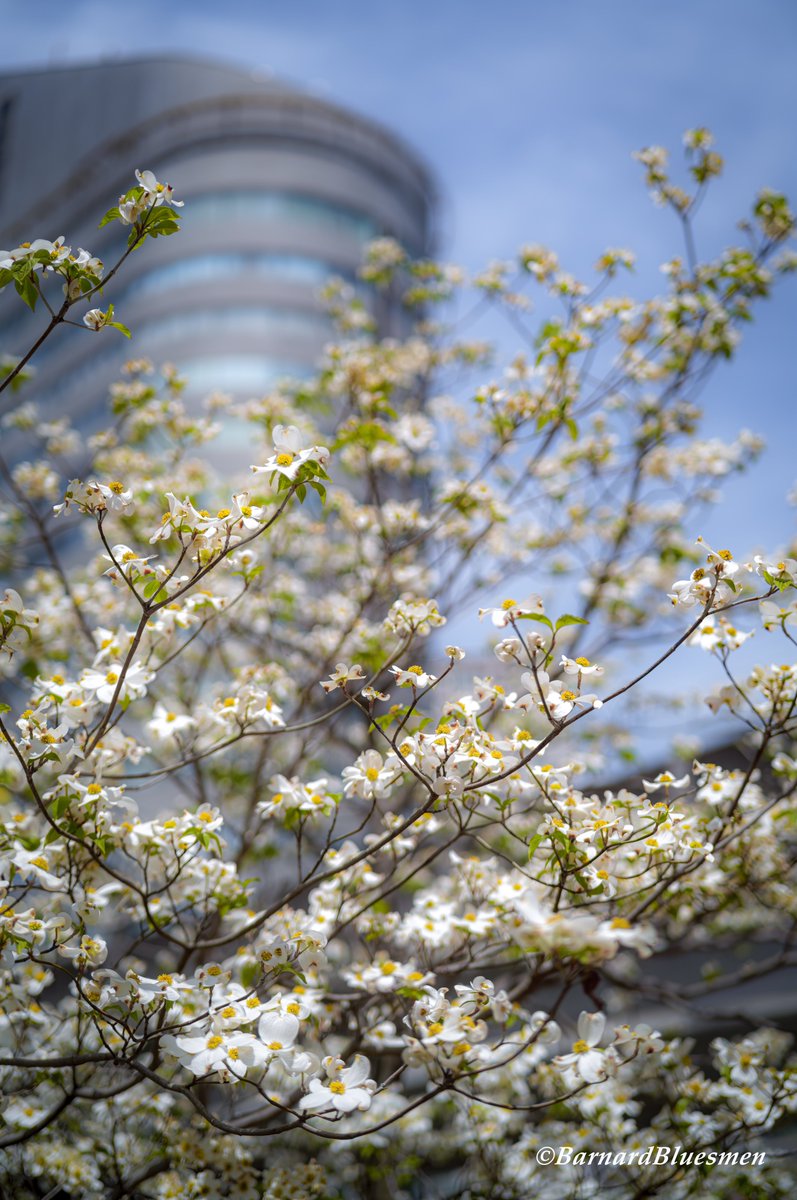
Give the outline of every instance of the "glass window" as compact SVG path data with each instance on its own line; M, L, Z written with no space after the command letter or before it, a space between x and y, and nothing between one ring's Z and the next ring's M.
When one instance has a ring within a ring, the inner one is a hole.
M212 391L259 393L268 389L281 379L305 379L313 372L308 364L301 364L261 356L243 355L180 359L176 364L179 373L186 378L188 392L206 394Z
M120 300L161 290L215 281L227 277L241 278L250 277L301 283L321 289L334 274L353 282L354 277L351 272L342 270L327 262L307 256L272 253L225 252L197 256L156 268L129 285L120 296Z
M371 218L345 205L302 194L241 189L218 193L209 192L187 199L185 213L198 221L213 222L225 220L255 219L271 223L288 223L309 224L350 234L363 243L379 235L378 227Z
M147 347L183 337L210 337L219 333L239 333L251 336L296 336L316 341L329 335L331 328L330 320L325 314L295 309L280 309L268 307L234 307L221 309L204 309L177 313L168 317L139 324L135 331L138 341L137 349L146 354Z
M204 343L221 332L242 333L251 337L276 337L297 336L319 346L330 336L331 324L326 315L295 309L257 308L233 308L179 313L158 321L143 322L135 328L133 344L107 330L94 335L86 332L86 338L103 338L104 344L57 382L51 380L47 393L66 397L91 388L92 380L115 364L119 366L129 357L151 357L156 365L171 358L169 342L185 336ZM228 364L227 383L219 379L201 385L207 390L255 390L267 387L278 377L310 374L319 354L309 346L308 360L305 364L276 360L264 355L232 355L228 357L190 358L195 364L221 362ZM36 357L43 366L58 357L57 333ZM254 362L274 364L273 370L255 369L245 365ZM240 384L231 382L238 362L242 362ZM250 373L251 382L247 382L246 371Z

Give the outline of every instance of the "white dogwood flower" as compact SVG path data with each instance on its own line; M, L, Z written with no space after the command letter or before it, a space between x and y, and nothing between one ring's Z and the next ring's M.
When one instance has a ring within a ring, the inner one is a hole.
M329 450L325 447L317 445L305 446L299 429L294 426L276 425L272 434L275 452L263 465L252 465L251 470L255 475L276 473L292 481L304 465L311 460L323 467L329 458Z
M376 1086L375 1082L368 1078L370 1067L368 1059L356 1054L352 1066L344 1067L343 1060L330 1058L324 1060L324 1066L328 1076L328 1082L312 1079L309 1085L309 1093L299 1101L299 1107L307 1111L332 1109L337 1113L347 1113L357 1110L365 1110L370 1107Z
M582 1080L593 1084L607 1075L607 1063L605 1053L597 1048L603 1035L606 1019L603 1013L590 1014L582 1011L578 1019L578 1038L573 1044L571 1053L554 1057L554 1063L560 1068L566 1070L570 1069Z

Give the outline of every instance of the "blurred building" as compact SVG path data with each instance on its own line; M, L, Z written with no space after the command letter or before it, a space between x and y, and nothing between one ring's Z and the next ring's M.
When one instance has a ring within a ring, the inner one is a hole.
M175 196L186 201L179 235L149 243L134 253L98 303L114 302L118 317L135 332L132 343L111 331L95 334L60 326L35 357L36 377L21 395L36 401L44 415L67 412L85 430L101 419L107 387L130 356L174 363L198 396L218 390L240 396L258 396L280 377L309 375L332 332L317 293L332 274L354 282L364 243L380 235L394 236L414 255L429 252L434 190L427 169L395 136L374 123L284 83L241 69L190 58L148 58L0 75L0 246L10 247L32 238L65 236L69 245L87 247L110 267L125 247L125 231L116 223L98 230L98 219L134 182L133 169L149 169L175 186ZM47 312L27 313L11 287L0 295L0 353L23 354L46 323ZM383 336L402 333L402 308L388 296L371 300ZM233 423L224 435L231 450L239 435Z

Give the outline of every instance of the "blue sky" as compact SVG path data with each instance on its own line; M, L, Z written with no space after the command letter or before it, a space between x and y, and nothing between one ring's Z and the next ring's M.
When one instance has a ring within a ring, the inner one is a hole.
M679 249L678 232L666 214L651 207L630 151L657 141L677 149L685 127L708 124L729 167L700 216L698 245L709 253L726 241L759 185L783 188L797 201L797 158L794 152L794 114L797 110L797 4L782 0L668 0L664 4L635 0L548 0L381 0L226 0L224 6L204 0L142 0L125 8L99 0L0 0L4 33L0 64L5 67L160 51L210 55L286 77L391 126L418 150L436 171L441 191L441 252L471 268L510 254L524 241L545 241L558 251L565 267L584 271L605 245L626 244L638 252L640 285L659 286L658 263ZM740 550L790 536L795 522L783 498L794 482L796 361L793 352L797 279L765 306L732 368L718 372L705 395L711 433L730 435L743 424L767 436L771 447L754 475L725 488L727 503L700 531Z

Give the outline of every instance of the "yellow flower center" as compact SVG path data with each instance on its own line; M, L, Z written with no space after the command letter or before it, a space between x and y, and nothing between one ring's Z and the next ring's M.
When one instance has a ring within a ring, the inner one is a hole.
M572 1049L574 1053L579 1054L587 1052L590 1048L589 1044L584 1039L580 1039L573 1043Z
M217 518L222 519L228 517L230 514L230 510L225 508L218 510L217 514Z
M109 684L115 684L118 680L119 677L117 672L111 671L106 674L106 682Z
M333 1080L329 1085L329 1090L335 1094L340 1095L346 1092L346 1086L341 1080Z
M379 769L371 767L366 769L365 774L366 778L370 781L373 782L377 780L379 776Z
M110 482L108 486L111 491L116 494L121 494L124 490L124 484L120 481L116 480Z
M428 1030L429 1034L433 1036L437 1035L441 1032L443 1028L443 1024L440 1022L434 1022L429 1025Z
M96 783L93 783L87 787L87 794L92 795L97 795L101 793L102 789L100 785Z
M587 667L591 665L589 659L582 656L580 656L575 659L576 664L582 667Z
M269 1043L267 1048L272 1051L278 1051L283 1049L283 1044L278 1041L273 1041Z
M276 461L277 465L285 467L291 464L294 459L294 454L287 452L282 452L276 456Z
M207 1040L206 1044L207 1048L212 1049L218 1048L223 1042L223 1038L218 1035L212 1035Z
M508 598L502 602L501 607L505 612L515 607L517 602L513 599Z
M227 1006L221 1010L221 1016L225 1018L231 1018L236 1016L236 1009L232 1006Z

